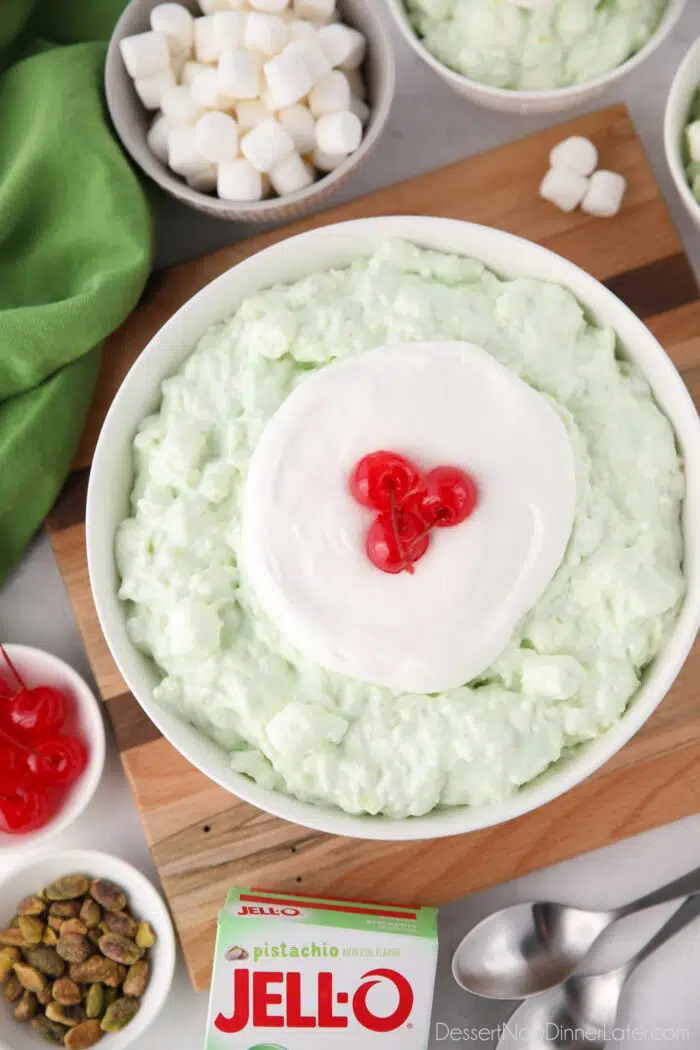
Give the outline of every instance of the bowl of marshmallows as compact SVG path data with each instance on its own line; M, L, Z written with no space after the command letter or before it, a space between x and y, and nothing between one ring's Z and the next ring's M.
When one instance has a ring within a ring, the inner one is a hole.
M106 95L110 116L125 149L142 170L171 195L209 214L240 221L286 221L318 205L347 180L372 151L387 121L395 87L395 66L391 44L376 10L376 0L178 0L174 2L131 0L115 28L106 59Z

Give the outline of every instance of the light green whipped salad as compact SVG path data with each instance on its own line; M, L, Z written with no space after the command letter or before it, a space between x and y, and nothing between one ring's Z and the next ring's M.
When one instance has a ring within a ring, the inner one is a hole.
M446 65L461 74L493 87L517 90L544 91L584 83L613 70L643 48L653 35L668 4L668 0L554 0L549 4L533 10L518 6L514 0L404 0L412 22L426 48Z
M135 473L131 517L119 527L116 550L130 637L152 657L164 676L154 693L158 701L229 751L231 766L266 787L358 814L421 815L440 805L493 803L509 798L577 743L597 738L620 718L639 686L642 672L662 647L675 621L683 595L681 511L685 477L671 425L655 404L643 376L616 356L616 333L592 325L575 298L560 286L527 279L501 280L477 261L394 242L342 269L312 275L292 285L275 287L245 299L231 320L208 331L178 374L163 383L161 411L143 421L134 441ZM499 658L478 680L440 695L397 695L386 689L326 672L294 651L263 614L239 570L242 498L247 467L265 424L299 382L329 362L392 342L439 340L471 340L551 400L568 427L577 465L577 510L574 528L564 560L544 595L523 619Z

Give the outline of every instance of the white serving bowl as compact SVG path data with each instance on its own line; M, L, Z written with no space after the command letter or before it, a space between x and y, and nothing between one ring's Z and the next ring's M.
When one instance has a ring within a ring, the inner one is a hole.
M102 1050L123 1050L141 1037L160 1012L168 997L172 983L176 958L176 940L170 915L160 895L145 876L126 862L106 854L90 851L68 850L42 856L15 870L0 882L0 922L4 930L15 913L17 903L30 893L43 888L61 876L79 873L95 878L105 878L119 885L126 892L134 915L150 923L157 937L156 943L150 952L151 973L148 987L143 997L138 1014L122 1032L106 1035L99 1045ZM0 1050L35 1050L46 1045L38 1034L28 1025L21 1025L13 1019L11 1006L0 1000Z
M372 218L320 228L273 245L223 274L187 302L150 342L128 374L109 411L94 456L87 501L87 548L90 578L99 618L107 641L120 670L144 710L176 748L194 765L229 792L285 819L327 832L372 839L414 840L446 836L491 826L511 819L540 806L575 786L602 765L635 734L668 692L692 645L700 622L700 421L684 384L655 337L625 305L583 270L540 246L498 230L449 219L409 216ZM231 316L242 299L278 282L293 282L310 273L346 265L359 255L369 255L391 238L402 238L436 250L473 256L504 277L530 276L567 286L597 323L613 327L626 351L646 375L663 410L674 423L685 459L688 486L685 513L687 597L671 638L654 663L627 714L605 736L589 744L505 802L487 806L435 810L424 816L404 820L346 814L335 808L316 806L264 788L230 769L225 752L156 703L152 695L159 678L155 665L134 647L127 633L125 611L119 600L114 545L116 526L128 515L132 473L131 443L139 422L159 407L161 381L177 371L207 329Z
M700 84L700 38L697 39L686 54L673 79L666 106L664 124L664 143L667 161L679 193L687 209L696 225L700 226L700 204L696 199L686 178L683 150L683 136L694 98Z
M671 0L654 35L643 48L624 63L607 73L588 81L570 87L538 91L509 90L490 86L470 78L451 69L432 54L418 36L407 13L403 0L387 0L388 7L401 34L418 56L458 93L481 106L502 111L526 114L541 114L568 110L588 102L605 92L611 85L616 84L634 70L657 50L669 35L685 8L686 0Z
M58 687L74 700L74 719L67 725L75 727L88 749L88 763L82 775L68 790L61 808L44 828L26 834L14 836L0 833L0 859L12 855L23 855L29 850L44 844L48 839L63 831L81 815L95 793L103 771L105 759L105 733L103 719L99 704L92 691L82 678L66 663L49 653L25 646L8 644L4 647L21 677L30 688L39 684Z

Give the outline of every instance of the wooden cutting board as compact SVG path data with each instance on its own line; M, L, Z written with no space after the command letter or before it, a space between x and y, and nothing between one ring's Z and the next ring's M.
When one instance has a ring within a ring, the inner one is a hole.
M195 989L208 987L217 911L228 888L235 884L272 890L405 903L440 904L700 810L700 724L695 693L700 683L700 650L696 647L671 694L635 739L595 777L543 809L500 827L464 836L415 844L385 844L336 838L286 823L233 798L196 771L161 737L126 688L105 646L91 597L86 566L84 520L86 487L93 449L104 415L128 368L155 332L192 294L222 272L267 245L314 226L367 216L409 213L441 215L493 225L541 243L574 261L606 284L649 324L697 397L700 393L700 306L697 284L625 108L614 106L427 175L410 180L286 228L270 232L154 276L139 307L107 343L95 402L73 473L48 522L50 536L114 730L123 761L177 926ZM613 220L593 220L579 211L566 216L536 196L551 147L567 134L585 134L598 145L603 166L623 173L630 183L623 212Z

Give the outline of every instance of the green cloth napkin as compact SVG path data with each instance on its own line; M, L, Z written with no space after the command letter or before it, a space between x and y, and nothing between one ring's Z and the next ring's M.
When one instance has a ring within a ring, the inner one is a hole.
M52 505L69 470L89 408L100 361L99 343L120 324L137 302L151 265L152 232L147 200L114 135L104 108L102 85L106 42L126 0L0 0L0 582L17 561Z

